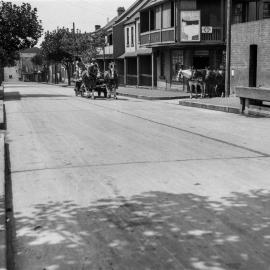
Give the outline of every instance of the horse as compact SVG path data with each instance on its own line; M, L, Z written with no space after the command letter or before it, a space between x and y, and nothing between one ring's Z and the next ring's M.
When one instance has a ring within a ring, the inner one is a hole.
M94 64L93 63L89 65L85 71L83 71L82 76L82 80L84 85L86 89L87 97L90 98L90 96L93 100L95 98L94 94L96 86L97 80L98 71L98 67Z
M192 69L185 69L187 70L181 69L179 70L177 75L178 81L179 81L184 78L187 79L190 90L190 98L192 98L193 97L192 92L194 88L194 91L197 98L198 92L198 87L200 88L201 92L201 97L204 97L205 95L206 88L205 81L205 74L206 74L205 70L199 70L191 68Z
M113 63L112 62L109 66L108 71L107 69L104 73L104 82L106 86L107 93L107 97L110 98L111 98L112 94L113 94L114 99L117 99L116 91L118 87L118 76L117 72L115 68L115 64Z

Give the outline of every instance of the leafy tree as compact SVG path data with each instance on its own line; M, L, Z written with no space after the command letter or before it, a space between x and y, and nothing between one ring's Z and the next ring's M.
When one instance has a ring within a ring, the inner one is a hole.
M47 32L45 35L45 38L41 45L43 55L46 60L52 63L60 63L64 65L67 71L68 79L68 84L70 85L71 70L72 64L76 56L78 56L82 58L84 62L90 62L92 58L96 57L98 53L98 48L102 46L101 44L102 36L101 34L81 33L78 30L76 33L67 29L63 28L59 28L51 32Z
M41 54L37 54L33 57L32 57L31 61L34 65L38 66L42 66L44 64L44 60L42 55Z
M72 33L66 29L62 28L63 29L58 29L51 32L47 32L45 35L45 38L41 45L43 55L46 60L51 63L60 63L64 65L67 71L69 86L70 84L70 79L71 67L73 60L73 54L74 46L72 43Z
M18 59L19 55L18 51L24 49L32 47L36 45L38 40L41 36L42 32L42 28L41 21L38 19L37 10L36 8L32 9L31 5L28 3L24 3L20 6L13 4L9 2L0 1L0 63L0 67L10 64L10 65L14 64L14 61Z

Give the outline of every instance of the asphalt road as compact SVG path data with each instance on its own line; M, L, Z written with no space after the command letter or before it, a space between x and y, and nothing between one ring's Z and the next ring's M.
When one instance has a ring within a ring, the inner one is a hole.
M249 118L244 116L179 106L176 101L144 101L124 97L116 101L103 99L91 100L73 96L72 89L32 84L21 86L13 85L4 89L7 123L7 141L10 153L12 192L16 234L14 241L16 270L67 270L71 269L110 270L247 270L270 270L270 264L270 120L263 118Z

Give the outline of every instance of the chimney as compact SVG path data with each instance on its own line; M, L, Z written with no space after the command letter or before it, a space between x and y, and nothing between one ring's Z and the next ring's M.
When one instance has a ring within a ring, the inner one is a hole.
M95 25L95 31L99 30L101 27L100 25Z
M122 15L125 11L125 8L123 7L118 7L117 11L118 15L118 17Z

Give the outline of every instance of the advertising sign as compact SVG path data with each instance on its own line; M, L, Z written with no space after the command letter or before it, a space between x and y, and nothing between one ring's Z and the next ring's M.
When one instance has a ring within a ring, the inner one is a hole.
M181 11L181 41L184 42L196 42L200 41L201 24L200 11Z

